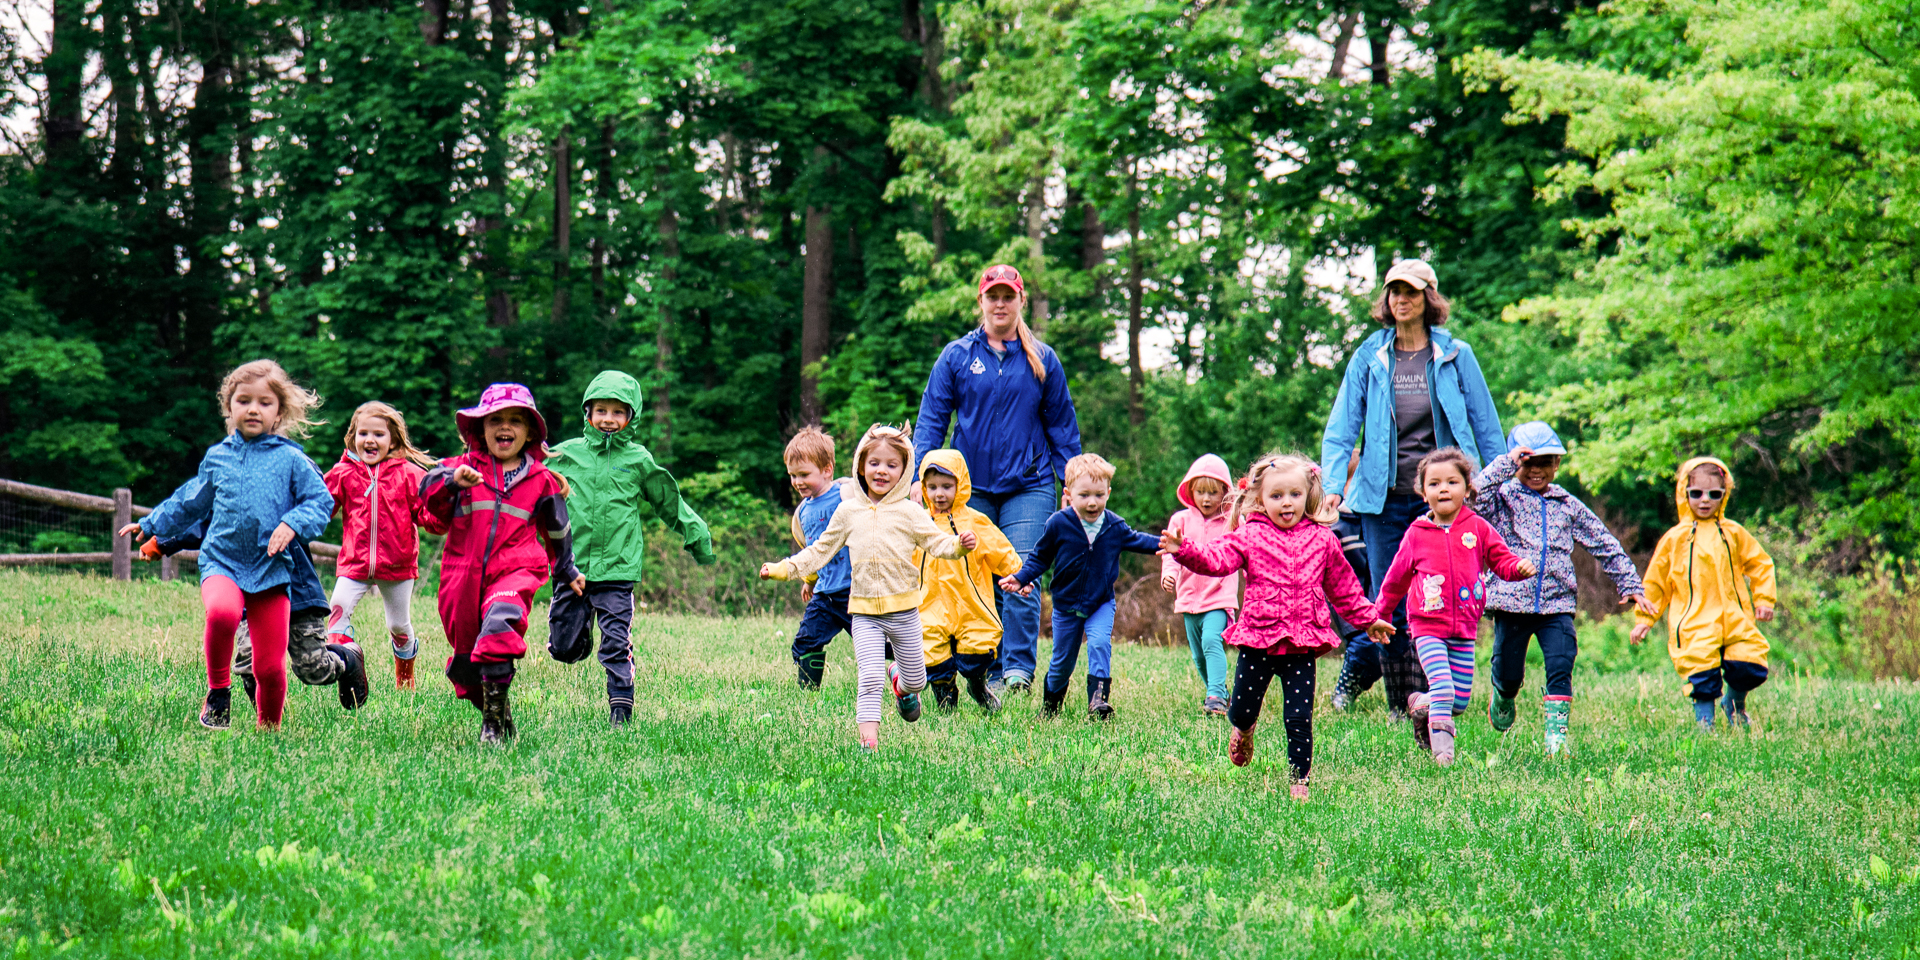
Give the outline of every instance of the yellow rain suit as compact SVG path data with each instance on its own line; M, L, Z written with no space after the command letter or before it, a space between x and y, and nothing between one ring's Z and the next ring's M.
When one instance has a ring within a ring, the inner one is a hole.
M1670 626L1669 653L1678 673L1692 683L1694 699L1711 699L1718 695L1723 665L1728 682L1738 689L1750 689L1766 679L1768 643L1755 624L1755 607L1776 603L1775 570L1771 558L1747 529L1723 516L1734 489L1731 471L1719 459L1698 456L1683 463L1677 472L1675 496L1680 522L1661 538L1645 576L1646 596L1656 609L1665 608ZM1726 493L1707 520L1697 519L1687 502L1688 474L1697 467L1710 464L1719 468L1724 476ZM1656 618L1636 611L1637 623L1652 624Z
M1001 642L1002 630L995 608L996 580L1017 573L1023 561L1003 533L984 515L968 506L972 491L967 464L957 449L930 450L920 467L920 480L936 468L955 477L957 488L951 513L936 512L929 497L926 508L940 532L955 535L970 531L977 537L977 547L968 556L946 560L917 551L915 559L921 564L926 594L920 605L924 653L930 677L951 675L953 668L934 670L957 654L982 669L989 665Z

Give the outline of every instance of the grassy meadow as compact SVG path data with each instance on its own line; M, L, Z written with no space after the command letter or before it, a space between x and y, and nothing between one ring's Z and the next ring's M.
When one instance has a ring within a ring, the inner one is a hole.
M415 610L426 644L418 693L393 693L390 661L371 643L375 699L358 713L342 712L331 688L293 687L284 730L260 735L237 690L233 733L207 733L193 722L203 687L198 594L191 585L4 572L0 583L0 955L190 957L1510 957L1902 957L1920 953L1920 692L1912 685L1778 677L1753 696L1754 731L1700 736L1667 669L1579 674L1571 760L1541 756L1536 664L1519 725L1502 739L1485 724L1483 672L1454 769L1438 770L1386 716L1377 688L1348 716L1324 707L1338 663L1323 660L1313 800L1291 803L1277 721L1248 769L1226 763L1224 722L1199 716L1197 683L1184 649L1124 645L1115 652L1115 722L1036 721L1036 699L1016 696L1001 716L933 714L911 728L889 716L877 755L854 749L850 643L835 643L825 690L806 694L792 684L786 621L641 617L638 708L629 729L607 728L601 669L546 660L543 623L514 694L520 741L505 751L477 747L478 717L427 663L446 655L429 599ZM367 603L360 635L381 636L379 603Z

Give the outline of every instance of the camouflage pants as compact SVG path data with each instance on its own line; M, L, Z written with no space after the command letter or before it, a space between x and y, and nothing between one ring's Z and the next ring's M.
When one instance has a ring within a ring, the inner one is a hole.
M293 611L290 618L288 650L292 674L306 685L324 686L334 684L345 671L345 662L339 655L327 649L326 638L327 611L323 610ZM234 674L252 676L250 631L243 620L236 633Z

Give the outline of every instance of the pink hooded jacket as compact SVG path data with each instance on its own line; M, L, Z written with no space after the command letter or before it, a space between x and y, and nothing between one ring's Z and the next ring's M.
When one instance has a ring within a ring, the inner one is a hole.
M1490 567L1502 580L1515 581L1526 579L1517 572L1522 559L1512 552L1493 526L1464 505L1449 527L1442 527L1428 514L1417 518L1407 531L1386 574L1377 607L1387 620L1403 598L1407 600L1408 627L1413 637L1474 638L1487 601L1483 575Z
M1234 483L1226 462L1215 454L1205 454L1194 461L1176 490L1177 499L1187 507L1173 514L1167 529L1196 544L1207 544L1229 533L1228 517ZM1175 612L1197 614L1217 610L1236 610L1239 606L1239 575L1213 576L1192 572L1169 555L1161 557L1162 575L1176 578ZM1195 505L1191 493L1192 483L1201 476L1217 480L1225 489L1213 517L1202 516Z
M1331 624L1329 602L1352 624L1372 624L1374 611L1344 555L1338 537L1328 528L1307 518L1284 530L1263 513L1254 513L1242 527L1205 545L1187 541L1174 556L1180 564L1202 574L1220 577L1245 567L1248 577L1246 600L1240 619L1226 630L1224 639L1227 644L1279 654L1318 653L1334 648L1340 641Z

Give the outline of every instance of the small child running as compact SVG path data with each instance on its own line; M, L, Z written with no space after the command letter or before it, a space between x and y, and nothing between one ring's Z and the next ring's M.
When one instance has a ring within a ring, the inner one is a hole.
M1777 599L1774 563L1755 537L1741 525L1724 517L1734 482L1726 463L1711 457L1695 457L1677 470L1675 497L1680 521L1661 538L1645 577L1647 608L1639 611L1630 638L1635 644L1645 639L1662 609L1667 612L1671 634L1667 650L1677 671L1689 684L1697 723L1703 732L1714 729L1715 701L1726 686L1724 708L1730 726L1747 727L1746 695L1767 680L1769 645L1756 624L1773 620Z
M1417 583L1418 597L1407 602L1407 614L1416 649L1429 684L1429 692L1410 695L1408 708L1416 733L1427 731L1425 743L1440 766L1450 765L1454 758L1455 716L1464 711L1470 699L1474 665L1475 640L1486 600L1484 577L1489 566L1502 580L1526 580L1538 572L1532 563L1514 554L1491 525L1471 510L1473 464L1460 449L1446 446L1424 457L1418 465L1416 482L1430 511L1412 523L1385 577L1376 610L1390 614ZM1376 629L1370 631L1377 641L1390 643L1390 635Z
M348 426L342 458L324 476L343 521L342 551L338 559L328 627L330 641L359 653L352 633L352 616L360 601L376 589L381 593L395 666L395 689L413 689L418 642L411 623L411 600L418 574L418 517L421 481L436 461L412 444L404 418L395 408L374 400L357 408Z
M958 560L978 545L973 533L942 534L924 508L907 498L915 461L910 430L875 424L862 438L854 451L858 488L846 490L825 531L807 547L787 559L761 565L761 579L789 580L819 571L845 546L852 565L849 607L859 677L856 716L860 747L877 750L883 691L890 681L903 720L916 722L921 711L917 694L926 684L918 607L926 594L914 556L917 549L932 557ZM896 655L896 669L885 668L885 653L890 643Z
M544 466L548 431L528 388L516 383L497 383L485 388L476 406L457 411L456 423L469 451L441 461L423 480L421 519L428 530L446 537L441 559L438 610L452 652L445 669L457 697L472 702L483 717L479 743L500 746L517 736L508 696L517 661L526 655L525 635L534 596L550 579L579 597L587 584L573 562L564 480Z
M797 684L803 690L818 690L824 679L827 646L841 633L851 633L852 623L848 605L851 586L851 568L848 550L843 547L819 570L804 580L801 589L804 608L791 645ZM808 426L798 430L785 447L784 459L791 486L801 499L791 519L791 530L796 547L804 548L819 539L842 502L843 485L854 481L835 479L835 444L833 438L816 427ZM885 659L892 660L890 644Z
M1208 542L1185 538L1171 528L1160 537L1162 553L1199 574L1222 577L1244 570L1248 576L1246 604L1240 620L1227 629L1224 641L1240 649L1229 715L1228 759L1239 767L1250 762L1254 752L1254 733L1270 683L1279 677L1293 799L1308 800L1313 747L1312 714L1316 682L1315 660L1340 643L1326 616L1330 604L1345 620L1390 633L1393 625L1378 619L1343 552L1338 538L1319 519L1323 495L1319 466L1298 454L1275 454L1252 464L1229 521L1245 520L1244 525Z
M634 609L634 587L641 575L644 554L643 507L664 521L699 566L716 563L709 528L681 495L675 479L638 440L635 422L642 401L640 382L624 372L608 370L592 379L582 400L583 433L554 447L547 466L566 480L571 489L567 499L575 561L586 581L584 592L555 591L549 610L549 653L562 663L580 662L593 650L590 625L597 616L601 633L599 660L605 670L610 724L616 728L630 721L635 695L631 627Z
M1572 671L1578 648L1573 616L1579 595L1572 560L1575 543L1586 549L1614 583L1622 603L1637 602L1648 612L1641 581L1629 556L1600 519L1586 505L1554 482L1565 448L1548 424L1536 421L1519 425L1508 435L1509 452L1494 459L1472 482L1476 492L1470 503L1519 554L1530 557L1539 572L1533 579L1515 582L1495 581L1489 586L1487 606L1494 622L1489 719L1495 731L1505 732L1517 719L1514 700L1524 682L1526 649L1531 638L1537 637L1545 666L1544 745L1549 756L1567 751L1572 697Z
M1216 577L1194 572L1169 555L1161 557L1161 586L1175 596L1175 612L1182 615L1191 654L1204 689L1202 712L1209 715L1228 715L1227 658L1222 638L1239 606L1240 585L1238 572ZM1176 497L1185 507L1171 516L1167 530L1177 539L1204 545L1230 533L1227 494L1234 481L1225 460L1211 452L1194 460L1176 490Z
M1088 710L1090 719L1107 720L1114 714L1111 702L1111 645L1116 599L1113 586L1118 576L1118 562L1121 552L1156 553L1160 542L1155 535L1133 531L1120 516L1106 509L1116 468L1096 454L1083 454L1070 459L1063 469L1070 506L1050 516L1035 548L1017 573L999 581L1002 590L1030 597L1034 581L1051 568L1053 653L1043 690L1043 715L1054 716L1062 708L1083 643L1088 651Z
M256 360L237 367L224 378L219 395L229 435L206 450L197 474L139 522L119 529L118 536L136 533L167 539L180 537L205 522L198 569L206 619L203 642L209 690L198 718L203 726L221 731L230 728L231 665L236 630L244 615L249 625L253 646L253 674L258 684L257 728L278 729L285 705L290 611L288 587L294 576L290 546L318 537L330 519L333 503L317 468L291 436L303 435L315 422L306 415L321 404L318 396L298 385L273 360Z
M940 449L927 453L919 476L927 509L936 526L958 535L964 531L974 534L977 546L971 554L954 561L919 556L928 592L920 607L928 682L938 708L951 712L959 704L955 672L966 679L969 696L989 713L998 712L1002 702L988 684L988 672L999 655L1003 631L994 603L996 579L1018 572L1022 562L1009 540L985 515L967 506L973 490L966 462L958 450Z

